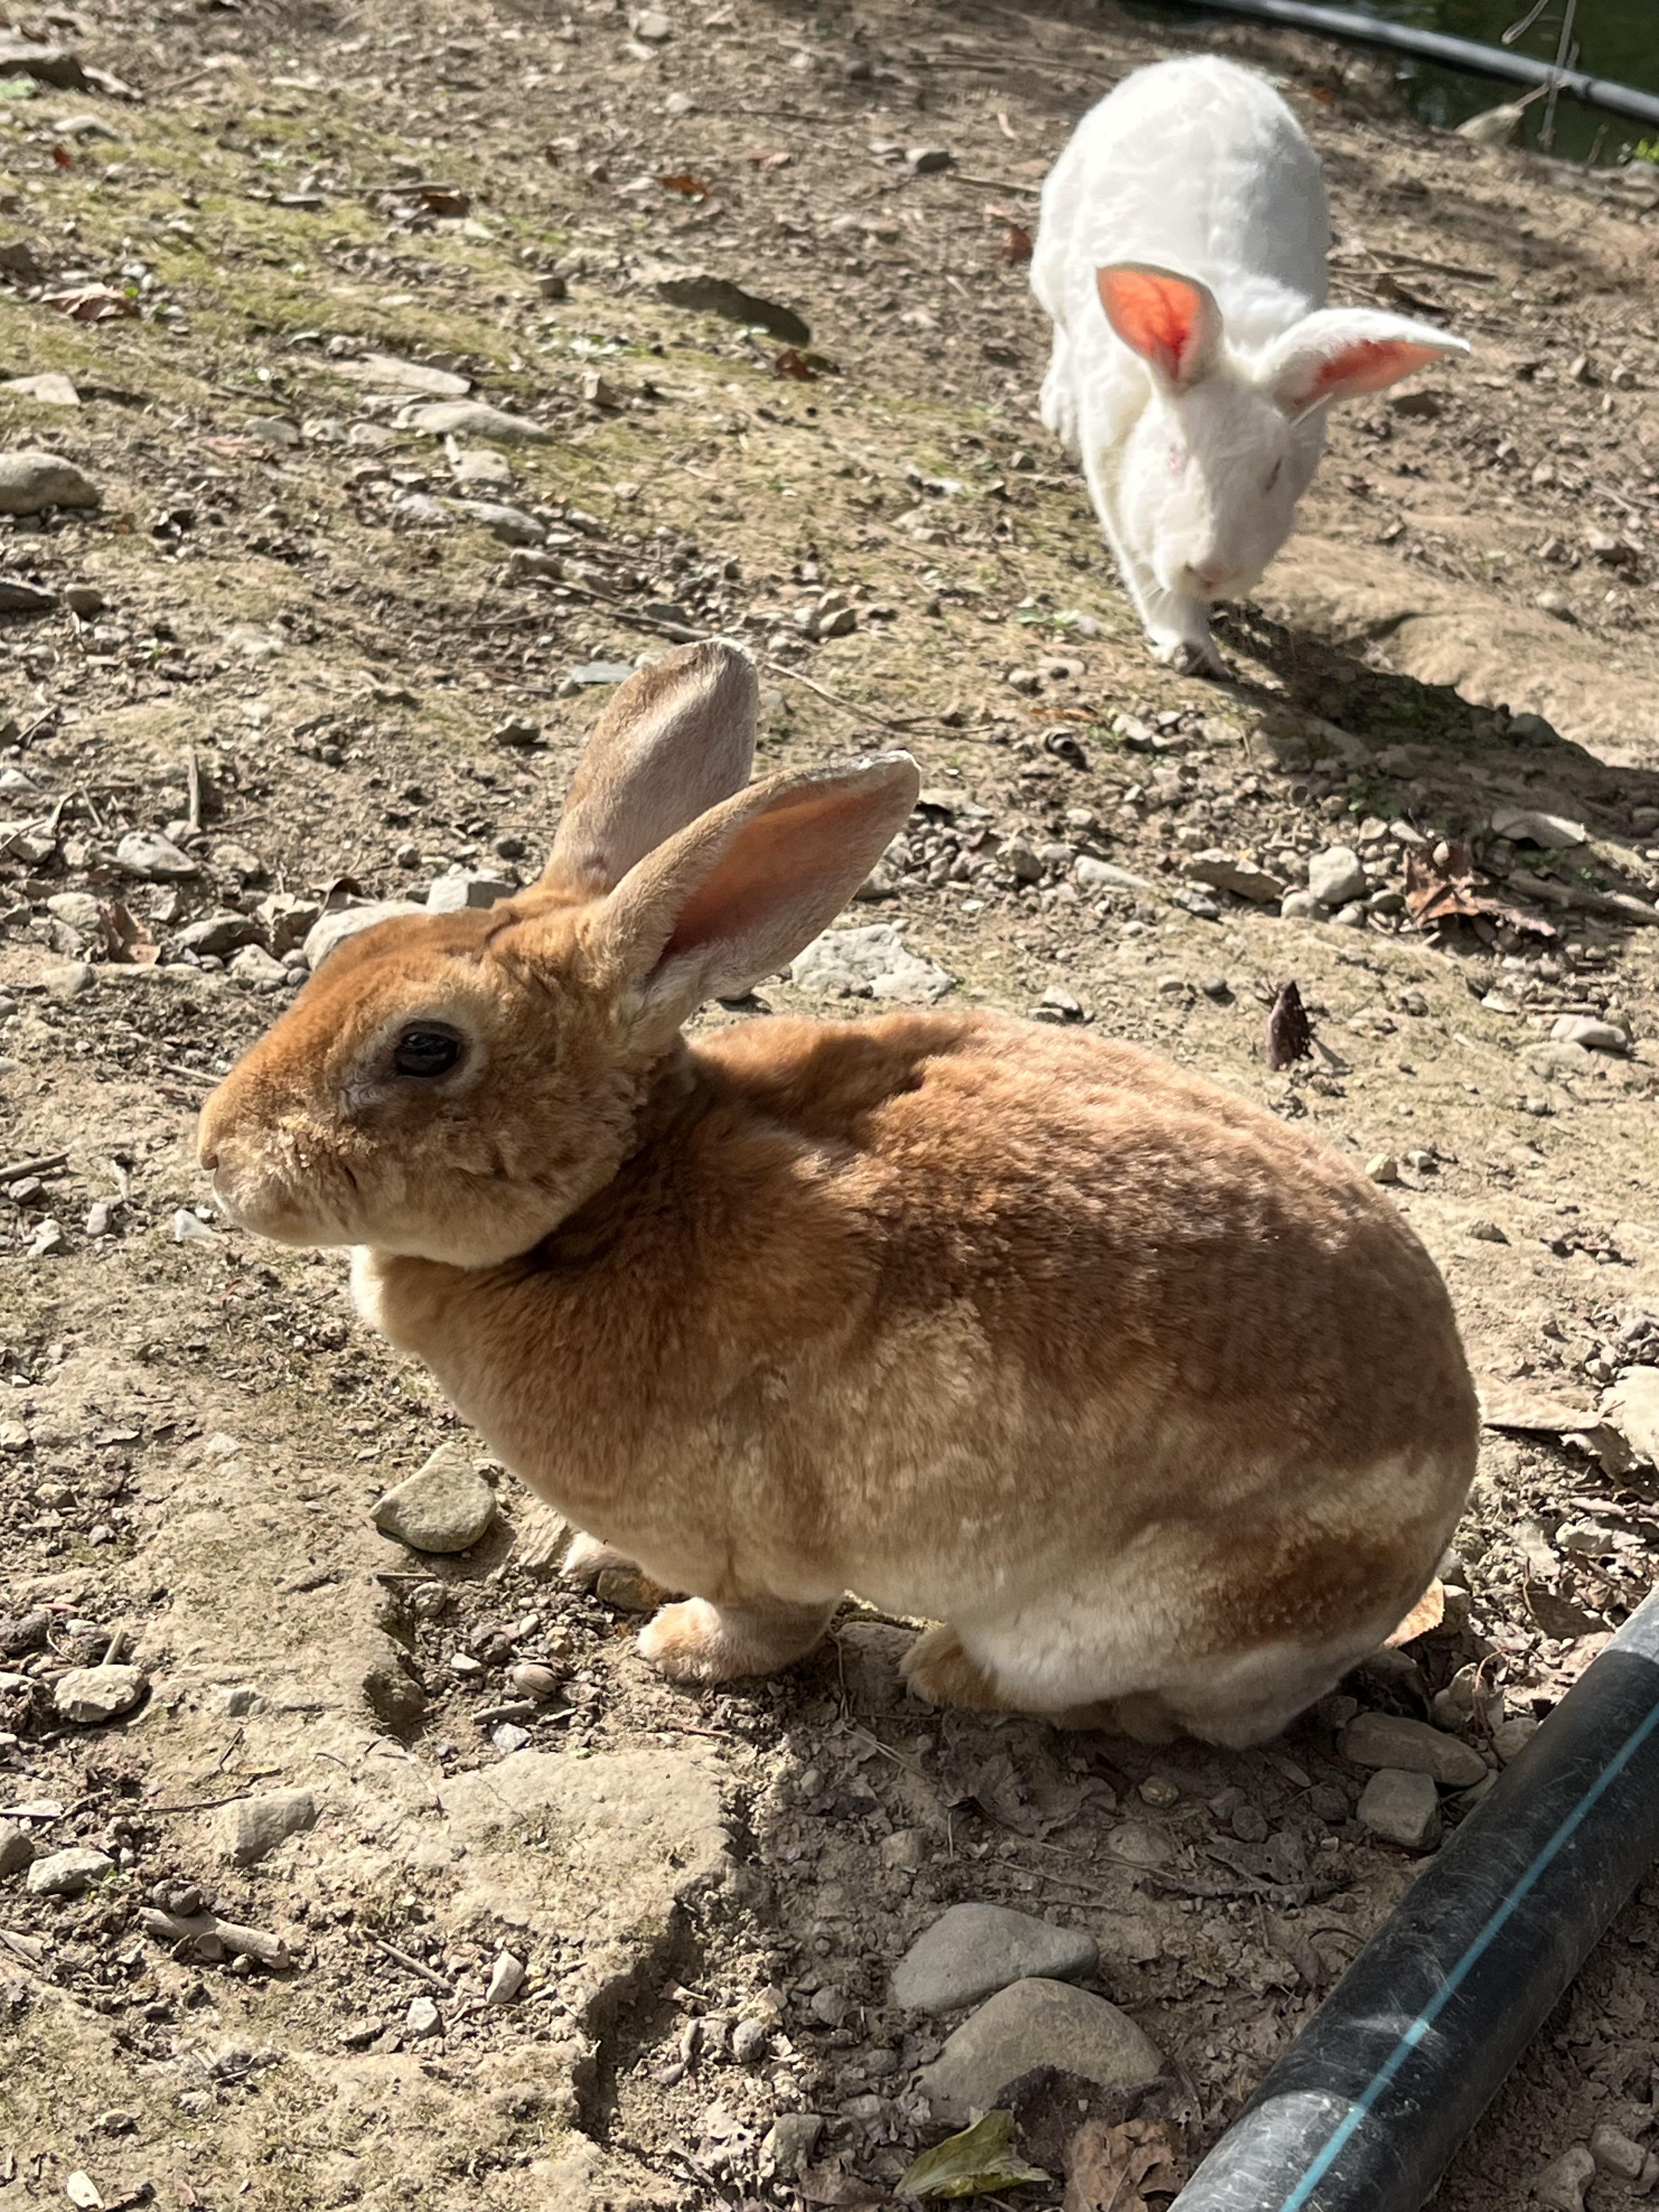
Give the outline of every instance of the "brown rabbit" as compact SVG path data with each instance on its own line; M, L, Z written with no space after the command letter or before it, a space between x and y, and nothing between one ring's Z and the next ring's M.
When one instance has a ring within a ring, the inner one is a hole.
M912 809L918 775L901 753L748 785L756 682L734 649L708 644L668 656L624 685L594 730L540 883L491 911L384 921L345 944L206 1103L199 1152L228 1210L248 1228L297 1245L352 1245L357 1304L392 1343L422 1358L495 1452L583 1529L577 1564L627 1559L690 1601L665 1605L641 1632L641 1650L672 1678L707 1683L779 1668L813 1648L845 1591L936 1622L906 1660L910 1686L928 1701L1109 1721L1150 1738L1182 1730L1229 1745L1269 1737L1384 1639L1425 1590L1460 1512L1476 1458L1477 1410L1446 1290L1395 1207L1339 1157L1230 1094L1131 1047L983 1012L900 1013L856 1023L756 1019L688 1042L681 1027L701 1004L773 974L834 917Z

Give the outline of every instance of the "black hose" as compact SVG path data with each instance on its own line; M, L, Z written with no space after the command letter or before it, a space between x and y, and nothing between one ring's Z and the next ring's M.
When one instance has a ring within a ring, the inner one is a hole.
M1305 4L1305 0L1170 0L1170 3L1197 7L1206 12L1224 12L1400 52L1450 68L1531 85L1554 84L1559 92L1584 104L1645 124L1659 125L1659 96L1571 70L1534 58L1443 34L1389 22L1349 9Z
M1659 1851L1659 1591L1627 1622L1416 1881L1180 2194L1172 2212L1419 2212L1461 2143Z

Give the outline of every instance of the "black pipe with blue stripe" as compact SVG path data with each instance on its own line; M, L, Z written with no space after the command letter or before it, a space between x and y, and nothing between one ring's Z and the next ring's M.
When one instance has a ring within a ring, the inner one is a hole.
M1433 1861L1425 1865L1406 1899L1364 1948L1177 2198L1172 2212L1420 2212L1454 2154L1613 1919L1659 1856L1659 1591L1626 1622Z

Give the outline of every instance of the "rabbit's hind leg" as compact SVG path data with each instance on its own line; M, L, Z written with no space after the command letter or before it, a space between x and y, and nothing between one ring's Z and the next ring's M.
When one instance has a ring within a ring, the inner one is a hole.
M920 1635L901 1662L901 1674L912 1694L928 1705L982 1711L1018 1711L1024 1709L1004 1692L996 1681L964 1648L954 1628L936 1626Z
M641 1632L637 1645L642 1656L670 1679L688 1683L709 1684L775 1672L810 1653L822 1639L836 1605L798 1605L773 1601L720 1605L694 1598L660 1608Z

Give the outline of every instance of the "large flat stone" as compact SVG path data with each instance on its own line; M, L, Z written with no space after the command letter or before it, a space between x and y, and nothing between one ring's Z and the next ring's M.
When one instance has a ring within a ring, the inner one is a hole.
M1362 1712L1349 1724L1341 1739L1340 1752L1355 1765L1369 1769L1395 1769L1429 1775L1443 1786L1458 1789L1471 1787L1485 1779L1488 1771L1482 1757L1472 1746L1423 1722L1389 1713Z
M974 2109L989 2109L1006 2084L1037 2065L1053 2065L1106 2087L1132 2090L1149 2085L1161 2074L1164 2061L1156 2045L1128 2017L1105 2000L1054 1980L1025 1978L994 1995L949 2037L939 2058L921 2071L918 2081L939 2122L960 2125Z
M1099 1954L1095 1940L1080 1931L1058 1928L1027 1914L997 1905L965 1902L948 1908L915 1942L894 1971L891 1984L892 2001L901 2007L936 2014L967 2005L1029 1977L1069 1981L1093 1972Z

